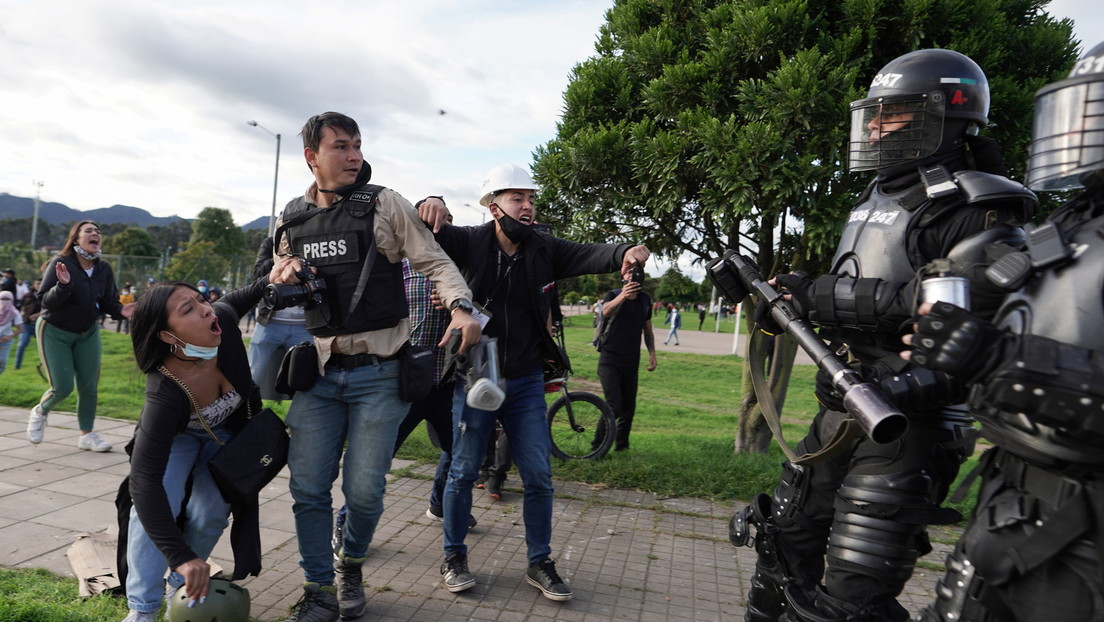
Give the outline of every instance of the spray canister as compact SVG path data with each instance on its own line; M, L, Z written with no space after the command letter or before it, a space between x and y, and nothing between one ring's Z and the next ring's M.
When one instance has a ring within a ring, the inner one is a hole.
M940 301L953 304L964 309L970 310L969 285L965 277L955 276L951 269L950 259L937 259L926 266L921 284L920 302L936 303Z

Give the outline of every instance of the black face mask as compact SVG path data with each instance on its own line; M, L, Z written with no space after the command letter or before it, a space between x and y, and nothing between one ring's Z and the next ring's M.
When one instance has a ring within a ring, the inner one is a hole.
M531 226L525 225L508 215L500 207L500 216L497 220L503 232L509 240L516 244L520 244L530 237L533 231Z

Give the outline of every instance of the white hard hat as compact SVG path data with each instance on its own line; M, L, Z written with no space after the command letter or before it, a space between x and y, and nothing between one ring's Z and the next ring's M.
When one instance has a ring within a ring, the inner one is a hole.
M513 164L504 164L491 169L486 176L482 185L482 197L479 204L489 207L495 194L503 190L510 189L536 190L537 188L527 170Z

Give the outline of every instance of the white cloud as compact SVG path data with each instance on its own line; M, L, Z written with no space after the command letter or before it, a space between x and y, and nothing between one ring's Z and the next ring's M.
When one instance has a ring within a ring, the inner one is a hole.
M0 101L4 102L0 131L5 140L5 158L0 170L0 192L30 197L34 180L43 181L42 198L85 210L119 203L143 208L157 215L194 217L205 205L232 209L239 224L270 214L275 140L248 120L282 135L278 206L302 191L310 181L297 133L308 116L326 110L340 110L359 120L376 179L411 198L444 193L462 225L483 221L481 211L461 206L477 203L479 180L490 167L506 162L529 165L535 147L553 138L571 68L593 54L593 44L612 0L463 0L422 0L390 3L343 0L309 4L298 0L40 0L0 0ZM1078 35L1093 46L1104 28L1097 0L1056 0L1048 8L1053 15L1074 18Z
M358 120L377 180L413 198L444 192L451 204L477 201L479 179L491 167L508 161L528 166L533 148L553 137L570 68L593 53L593 42L611 2L573 1L516 3L495 0L380 3L346 0L325 3L197 0L187 4L130 0L0 1L0 56L0 98L5 102L0 134L6 137L9 163L0 167L0 191L26 197L34 192L33 180L43 181L42 198L83 210L126 203L162 216L177 214L190 218L209 205L232 209L239 224L270 214L275 138L245 122L252 119L281 136L279 206L305 188L311 179L302 159L298 130L310 115L326 110L343 111ZM458 222L481 222L478 211L459 209Z

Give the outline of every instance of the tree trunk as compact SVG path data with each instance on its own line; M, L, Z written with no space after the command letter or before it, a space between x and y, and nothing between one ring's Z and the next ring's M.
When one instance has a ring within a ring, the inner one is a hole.
M765 454L769 450L772 434L764 418L751 381L751 364L750 357L745 357L742 376L742 396L738 417L738 426L734 444L735 453L756 453ZM769 358L769 367L764 370L768 375L768 382L776 407L780 413L783 409L797 349L797 343L785 333L773 338L773 346ZM749 304L744 307L751 307L747 324L751 329L749 340L757 340L756 345L761 349L767 347L772 338L761 331L754 328L753 313L754 306Z

